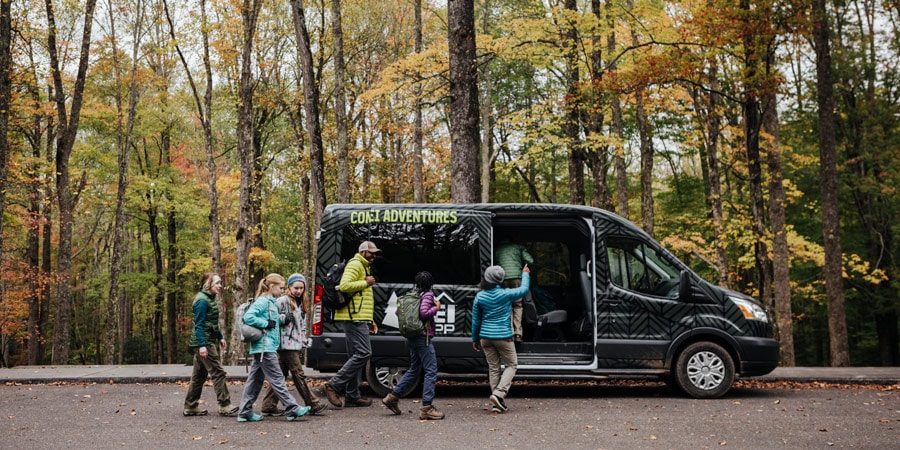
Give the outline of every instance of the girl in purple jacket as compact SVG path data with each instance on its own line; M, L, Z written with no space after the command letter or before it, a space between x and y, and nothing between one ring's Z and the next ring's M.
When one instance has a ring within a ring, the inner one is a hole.
M426 324L426 328L422 335L412 338L407 338L410 355L410 366L399 382L381 402L396 415L400 415L399 396L419 377L420 372L424 371L422 404L419 420L439 420L444 418L444 413L437 411L433 404L437 374L437 362L432 340L435 334L435 325L433 319L440 308L440 303L435 298L431 289L434 283L432 274L426 271L415 274L415 288L421 297L419 312L420 319Z

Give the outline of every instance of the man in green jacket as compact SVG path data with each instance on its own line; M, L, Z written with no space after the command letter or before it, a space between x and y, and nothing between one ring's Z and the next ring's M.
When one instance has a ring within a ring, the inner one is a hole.
M324 391L330 403L336 407L351 406L367 407L371 405L372 401L361 396L359 385L364 370L372 354L370 335L377 333L377 326L374 322L374 296L372 286L377 282L371 274L370 267L376 256L381 251L372 241L365 241L360 244L357 254L347 262L339 286L340 291L351 296L351 301L345 307L335 311L334 320L341 323L344 330L348 359L339 371L325 384Z
M502 288L515 289L521 286L522 282L521 273L521 268L525 265L534 263L533 258L525 247L518 242L517 236L511 236L511 239L504 240L498 246L495 252L495 264L503 268L506 274L502 284ZM515 342L522 342L523 297L513 300L512 315L512 325ZM529 295L526 291L525 295Z

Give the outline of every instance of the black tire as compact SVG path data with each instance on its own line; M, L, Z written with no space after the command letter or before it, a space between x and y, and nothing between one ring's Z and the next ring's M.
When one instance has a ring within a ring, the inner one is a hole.
M390 393L393 387L397 385L407 369L406 367L377 366L370 361L367 365L366 374L367 381L370 387L378 396L383 397ZM401 393L400 397L406 396L415 390L420 385L420 378L417 378L405 391Z
M705 399L722 397L729 391L733 384L735 377L735 366L730 354L720 345L710 342L698 342L690 345L683 350L676 359L675 376L679 388L691 397Z

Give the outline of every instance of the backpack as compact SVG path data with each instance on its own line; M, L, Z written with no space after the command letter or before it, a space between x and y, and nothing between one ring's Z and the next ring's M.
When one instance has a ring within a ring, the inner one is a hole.
M326 274L323 281L322 302L322 306L327 310L333 312L348 305L352 297L340 291L339 286L348 260L342 260L331 267Z
M414 338L422 335L425 331L425 323L421 320L420 316L421 294L416 290L411 290L401 295L397 300L397 314L400 334L405 337L410 338Z
M238 306L235 312L234 325L234 329L239 335L241 342L252 344L260 340L265 333L263 329L258 328L245 323L242 319L252 303L252 301L248 301Z

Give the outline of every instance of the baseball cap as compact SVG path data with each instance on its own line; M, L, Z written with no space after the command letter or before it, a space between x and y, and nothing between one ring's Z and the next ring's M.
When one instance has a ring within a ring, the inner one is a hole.
M358 251L360 252L364 251L368 251L372 253L376 253L381 252L373 242L369 241L365 241L360 244Z

